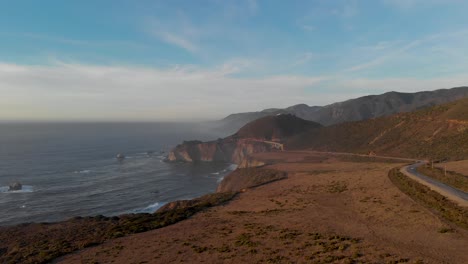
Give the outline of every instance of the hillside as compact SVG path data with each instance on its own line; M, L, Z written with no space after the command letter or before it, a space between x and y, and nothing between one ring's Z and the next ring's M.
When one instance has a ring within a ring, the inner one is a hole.
M309 106L305 104L301 104L282 109L268 109L257 112L253 112L232 114L217 122L216 125L220 130L232 132L238 129L249 122L262 117L283 113L289 113L306 120L314 121L326 126L346 122L363 120L385 116L397 113L414 111L423 108L454 101L468 97L468 87L458 87L456 88L412 93L390 92L379 95L371 95L323 106Z
M329 151L363 153L374 152L379 155L386 155L417 158L458 159L468 159L468 99L463 99L458 101L417 111L362 121L345 123L313 130L291 138L287 143L288 149L311 149Z
M313 128L318 128L323 126L315 122L309 121L302 119L290 114L278 114L275 116L267 116L256 120L247 124L240 129L235 135L236 137L243 138L252 138L269 140L276 141L281 141L285 139Z

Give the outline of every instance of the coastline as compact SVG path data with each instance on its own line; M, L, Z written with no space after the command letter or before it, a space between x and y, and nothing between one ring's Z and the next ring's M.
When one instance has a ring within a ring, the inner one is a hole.
M116 263L142 262L153 263L177 263L181 262L196 263L215 263L221 261L231 263L312 263L466 263L468 257L462 253L468 239L468 231L453 226L452 231L443 233L437 230L447 230L447 224L418 203L402 193L388 178L388 171L404 162L377 160L370 158L352 161L346 157L342 160L335 156L324 157L318 154L293 152L283 153L265 153L260 156L276 161L256 169L288 172L288 178L241 191L229 202L200 212L190 218L170 226L142 233L110 240L102 244L59 258L56 263L79 263L83 262Z
M74 230L80 230L81 234L89 234L98 227L113 235L100 240L80 237L65 241L73 241L75 248L66 248L63 237L53 236L49 230L58 230L54 225L33 226L42 229L42 236L30 237L31 241L42 240L39 245L23 243L34 248L22 252L37 252L43 244L52 245L59 253L45 251L54 263L111 263L127 263L133 261L169 263L176 262L211 262L221 259L229 260L234 263L254 261L277 260L298 262L333 259L360 262L384 263L395 261L433 263L466 263L466 256L458 254L468 240L468 231L454 227L448 234L437 233L437 230L446 230L447 224L402 193L391 182L387 176L389 170L402 162L377 161L371 158L352 161L334 156L325 157L318 153L285 152L281 153L263 153L255 156L274 162L259 167L235 170L231 175L243 170L251 176L258 172L273 170L287 173L288 177L283 180L244 189L234 193L217 193L196 199L176 202L155 214L142 214L111 218L101 217L73 220L60 227L68 234ZM30 226L23 226L15 231L25 234L34 229ZM120 223L120 227L107 229L104 223ZM407 235L412 233L410 247ZM9 233L9 238L15 238L16 233ZM155 220L163 225L155 226ZM44 242L44 238L56 240ZM426 240L427 236L432 236L431 241ZM286 252L295 252L291 256Z
M145 232L174 224L190 217L199 212L211 207L224 204L236 196L238 192L225 192L221 193L214 191L192 199L177 200L161 204L152 213L130 213L111 216L96 215L83 217L77 216L63 221L35 223L23 223L7 226L0 226L0 240L7 248L0 248L0 260L5 257L7 262L36 263L47 263L61 256L86 248L98 245L110 239L126 236L137 233ZM231 174L237 165L227 163L224 171L229 172L227 175Z

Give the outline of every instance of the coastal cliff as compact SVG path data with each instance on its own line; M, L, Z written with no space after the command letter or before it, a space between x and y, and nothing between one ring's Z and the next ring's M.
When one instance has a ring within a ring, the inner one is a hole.
M258 141L246 139L227 138L222 140L206 142L194 141L187 141L175 147L169 154L167 160L172 162L176 161L187 162L226 162L239 164L253 153L273 151L278 151L279 149L278 145L261 141Z
M226 162L239 164L254 153L276 151L280 151L284 150L284 146L283 142L288 138L312 129L322 127L320 124L313 122L304 120L289 114L270 116L258 119L249 123L243 127L235 134L226 138L208 142L194 141L185 141L171 150L166 160L172 162L178 161L183 162Z

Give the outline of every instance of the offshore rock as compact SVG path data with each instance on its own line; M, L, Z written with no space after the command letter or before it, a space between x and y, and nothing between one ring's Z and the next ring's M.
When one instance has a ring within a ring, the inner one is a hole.
M14 183L9 185L9 187L8 191L15 191L22 190L22 184L18 182L16 182Z

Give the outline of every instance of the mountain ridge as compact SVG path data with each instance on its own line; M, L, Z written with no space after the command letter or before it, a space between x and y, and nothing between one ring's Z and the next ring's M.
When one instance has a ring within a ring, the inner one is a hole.
M286 144L289 149L310 149L335 152L348 152L364 154L373 153L384 155L413 158L432 159L468 159L468 97L453 102L411 112L394 114L394 115L359 121L349 122L310 130L289 139Z
M235 132L241 127L251 121L267 116L286 113L293 114L303 119L316 122L326 126L353 121L357 121L389 115L402 112L408 112L435 105L451 102L460 99L468 97L468 86L461 86L448 89L440 89L432 91L425 91L410 93L392 91L377 95L369 95L323 106L309 106L306 104L298 104L283 109L271 108L256 112L234 113L216 122L216 125L219 130L228 132L228 134Z

